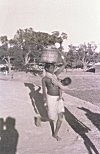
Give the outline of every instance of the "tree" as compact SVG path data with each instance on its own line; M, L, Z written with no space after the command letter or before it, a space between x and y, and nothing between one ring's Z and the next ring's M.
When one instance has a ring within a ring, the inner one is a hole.
M55 42L56 40L55 44L56 42L60 43L60 47L62 50L62 46L63 40L68 38L67 34L63 32L61 33L58 31L53 31L52 34L55 38Z
M74 47L71 43L71 45L69 45L69 50L66 55L66 60L68 64L68 66L72 68L73 66L74 61L75 63L75 53L76 55L75 49L75 45Z
M17 30L17 31L13 38L9 40L8 41L7 36L2 36L1 39L2 44L0 54L3 53L3 55L2 55L6 62L9 66L9 72L10 70L11 63L14 65L18 64L16 63L21 63L22 65L26 65L31 62L38 61L38 62L40 61L40 57L45 47L55 45L56 42L60 43L60 45L62 44L64 37L65 33L64 33L61 35L60 36L54 33L50 34L42 32L36 32L31 28L27 28L25 29L21 29ZM11 58L13 58L13 63L12 63Z
M1 36L0 39L2 45L0 53L0 58L1 56L3 61L4 59L7 65L8 65L8 70L10 74L11 71L11 63L10 59L11 61L11 56L12 52L8 49L10 48L9 44L10 45L8 40L7 37L8 36Z
M61 34L59 31L53 31L52 34L54 37L56 42L54 43L59 43L60 45L59 49L58 47L59 50L57 50L61 52L58 54L58 63L61 63L62 62L61 53L66 59L66 55L63 51L63 47L62 44L65 39L67 40L68 37L66 33L62 32Z
M73 62L76 63L76 67L78 62L79 63L83 65L84 70L86 70L89 63L92 62L94 63L95 61L95 51L97 47L97 45L93 42L88 43L86 45L86 43L78 45L79 46L69 45L69 50L68 54L69 54L71 59L73 59Z
M32 61L39 59L40 55L41 55L42 51L44 48L45 47L49 45L53 45L57 42L62 42L62 38L54 35L54 34L51 35L47 33L41 32L36 32L31 28L27 29L23 29L25 30L19 29L14 37L14 39L17 43L17 46L21 48L23 54L24 60L24 65L27 65L30 61L34 60Z
M95 49L96 51L97 45L93 42L92 42L85 44L85 43L80 45L79 47L80 48L76 50L78 51L80 60L82 60L84 70L88 69L87 68L87 66L90 62L94 62L92 63L96 62L94 60Z

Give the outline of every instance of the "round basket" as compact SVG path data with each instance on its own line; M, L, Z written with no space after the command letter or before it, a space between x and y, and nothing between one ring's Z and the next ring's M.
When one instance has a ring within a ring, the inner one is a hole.
M46 63L56 63L58 60L58 51L55 49L47 49L49 50L44 50L42 53L41 58L41 62Z

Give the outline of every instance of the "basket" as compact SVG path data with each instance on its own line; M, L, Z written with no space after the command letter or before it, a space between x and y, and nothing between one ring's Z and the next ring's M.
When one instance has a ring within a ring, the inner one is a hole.
M41 62L44 63L57 63L58 59L58 53L57 49L47 49L49 50L44 50L42 53L41 58Z

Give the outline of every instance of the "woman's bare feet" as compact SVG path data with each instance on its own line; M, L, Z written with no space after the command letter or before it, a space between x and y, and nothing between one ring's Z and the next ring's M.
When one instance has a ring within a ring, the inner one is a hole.
M52 136L58 141L62 140L61 139L59 136L55 135Z

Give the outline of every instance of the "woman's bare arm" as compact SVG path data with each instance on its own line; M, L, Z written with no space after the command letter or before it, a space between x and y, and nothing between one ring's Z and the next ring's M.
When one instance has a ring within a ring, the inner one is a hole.
M55 73L57 76L64 70L66 65L67 65L65 58L59 49L59 52L63 61L63 66L60 67Z
M42 80L42 87L43 95L44 103L48 104L47 103L47 97L46 84L46 80L45 76Z

